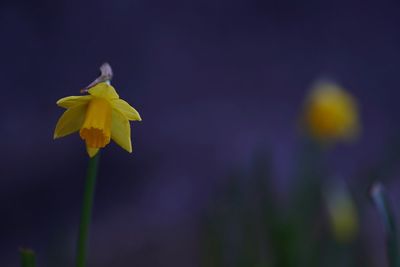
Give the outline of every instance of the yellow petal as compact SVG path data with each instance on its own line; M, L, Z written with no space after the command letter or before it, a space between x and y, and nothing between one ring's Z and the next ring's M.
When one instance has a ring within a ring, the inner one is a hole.
M110 142L111 135L111 131L112 109L110 102L104 98L94 97L87 106L84 123L81 127L80 131L80 135L82 139L86 141L86 143L89 147L96 148L102 148Z
M56 128L54 134L54 139L66 136L79 130L84 122L86 109L86 105L81 105L68 109L67 109L60 118L57 123Z
M92 96L90 95L86 95L82 96L71 96L62 98L57 101L57 105L64 108L71 108L79 105L86 104L92 99Z
M89 156L90 157L92 158L93 157L98 153L99 149L100 148L93 148L86 146L86 149Z
M94 96L104 98L111 100L114 99L118 99L119 97L115 90L112 86L105 82L103 82L96 84L96 85L88 90L88 93Z
M112 139L120 146L127 151L131 153L132 151L131 139L130 132L130 126L129 121L122 113L115 109L113 109L112 114L111 136Z
M139 114L136 109L135 109L131 106L125 101L121 99L119 99L112 101L112 103L113 107L122 113L128 120L135 121L141 121L141 118Z

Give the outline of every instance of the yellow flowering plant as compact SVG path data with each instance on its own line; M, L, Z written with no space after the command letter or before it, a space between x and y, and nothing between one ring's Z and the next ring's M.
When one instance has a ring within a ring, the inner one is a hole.
M84 90L89 95L77 96L71 96L63 98L57 101L57 105L67 109L60 118L56 126L54 134L54 139L59 138L73 133L79 131L80 137L85 140L87 151L90 157L96 155L99 150L109 144L111 139L128 152L132 152L130 126L129 121L142 121L138 112L124 100L120 99L113 86L109 85L109 81L104 81L98 78L98 83L95 82L90 85L91 87Z
M80 92L87 93L86 95L65 97L57 101L57 105L63 108L67 109L60 118L57 123L54 134L54 139L66 136L79 131L79 135L86 142L86 150L90 157L83 200L83 204L80 223L77 244L76 267L85 267L87 258L87 248L89 232L96 180L99 158L99 150L109 144L111 139L128 152L132 152L130 121L141 121L141 117L137 111L125 101L121 99L114 88L110 83L112 76L112 70L110 65L106 63L100 67L101 75L88 86Z

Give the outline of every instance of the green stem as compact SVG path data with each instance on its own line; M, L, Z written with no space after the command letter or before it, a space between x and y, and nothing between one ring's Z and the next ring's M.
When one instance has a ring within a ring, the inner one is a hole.
M34 267L36 266L35 261L35 254L32 250L28 249L20 249L20 253L21 265L23 267Z
M88 241L89 229L91 218L93 203L96 181L97 172L100 153L99 151L93 158L90 158L88 166L87 173L82 210L80 223L78 240L77 244L77 248L76 267L86 267L87 253L88 249L87 248Z
M375 183L372 188L371 192L371 196L374 202L383 221L386 235L387 251L388 258L390 267L400 267L399 246L397 238L397 231L396 224L393 213L389 204L387 195L385 191L385 187L380 183Z

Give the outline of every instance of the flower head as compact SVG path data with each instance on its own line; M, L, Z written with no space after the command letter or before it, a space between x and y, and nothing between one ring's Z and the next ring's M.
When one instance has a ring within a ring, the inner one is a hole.
M348 243L355 239L358 233L359 227L359 220L356 206L352 197L345 183L339 180L327 186L325 194L328 214L332 233L337 242L342 243Z
M359 120L358 107L355 99L347 92L336 84L326 82L318 84L313 88L305 102L304 115L303 119L307 130L311 136L320 141L351 140L355 138L359 131Z
M54 139L66 136L72 133L79 131L80 137L85 141L88 154L92 157L97 154L98 150L109 144L111 139L128 152L132 152L130 125L129 121L142 121L139 113L125 101L121 99L113 87L107 82L100 82L87 89L88 95L78 96L71 96L63 98L57 101L57 105L67 109L58 121L54 134Z

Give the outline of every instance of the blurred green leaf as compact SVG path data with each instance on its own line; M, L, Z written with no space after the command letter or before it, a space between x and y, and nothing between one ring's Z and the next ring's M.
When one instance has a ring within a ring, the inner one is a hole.
M36 262L35 255L34 251L33 251L29 249L21 248L20 251L21 266L24 267L34 267L36 266Z
M396 222L390 205L389 204L388 197L383 184L379 183L375 183L372 187L371 192L371 196L374 203L383 222L385 230L386 238L387 249L388 259L391 267L400 267L400 262L399 251Z

